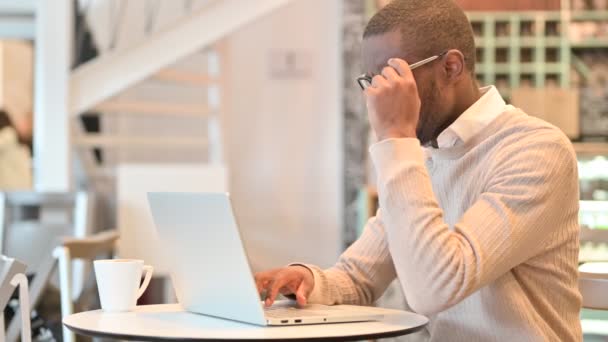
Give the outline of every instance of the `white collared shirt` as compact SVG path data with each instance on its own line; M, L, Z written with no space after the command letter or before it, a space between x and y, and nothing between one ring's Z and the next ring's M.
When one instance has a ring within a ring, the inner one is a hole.
M446 129L437 137L438 148L447 148L456 146L464 143L474 136L506 110L507 105L495 86L487 86L480 89L482 95L479 100L472 105L464 112Z

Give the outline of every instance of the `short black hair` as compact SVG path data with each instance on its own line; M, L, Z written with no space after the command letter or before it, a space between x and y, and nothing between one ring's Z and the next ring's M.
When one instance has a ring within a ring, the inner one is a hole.
M404 40L414 44L416 50L411 53L421 59L435 55L449 49L456 49L462 52L465 58L465 63L470 72L474 74L476 54L475 44L472 27L464 11L455 3L451 0L393 0L373 16L365 28L363 38L399 30Z

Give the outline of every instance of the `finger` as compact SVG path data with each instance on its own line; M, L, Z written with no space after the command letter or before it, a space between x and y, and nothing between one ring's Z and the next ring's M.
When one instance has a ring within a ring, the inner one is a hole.
M378 89L371 87L369 87L365 89L363 93L368 100L371 96L375 96L378 92Z
M384 76L380 75L377 75L373 77L372 82L372 87L379 88L379 87L388 86L389 84L387 80Z
M307 304L308 292L304 283L303 281L302 283L299 287L295 293L296 295L296 300L298 304L298 305L303 306Z
M271 281L267 290L267 294L266 296L265 303L266 307L270 307L274 302L275 301L280 289L286 284L284 277L277 277Z
M401 79L401 77L393 67L389 66L382 68L382 73L381 73L387 80L392 81L397 81Z
M412 78L413 78L413 75L408 63L405 61L401 59L397 58L392 58L388 60L388 65L395 69L399 74L402 77L407 79Z
M315 281L311 282L303 281L299 284L298 288L295 293L296 293L296 299L298 303L298 304L302 306L307 304L308 303L308 299L313 290L314 282Z
M254 281L255 281L258 292L261 294L264 292L270 281L272 279L270 270L269 272L264 272L256 273L254 276Z
M292 281L285 284L284 285L278 292L284 295L295 294L295 293L297 289L297 285L295 281Z
M298 288L299 284L298 280L296 279L293 280L284 285L280 292L282 294L287 295L291 294L295 294Z
M258 291L258 293L261 293L263 290L263 282L264 282L262 278L257 274L254 275L254 280L256 284L256 287Z
M270 282L269 280L264 280L262 281L256 281L256 284L257 290L261 298L265 298L265 293L267 293L267 288Z

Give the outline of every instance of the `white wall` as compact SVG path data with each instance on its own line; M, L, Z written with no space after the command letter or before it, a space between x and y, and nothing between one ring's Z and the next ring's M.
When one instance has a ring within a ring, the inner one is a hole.
M342 213L342 142L340 61L341 57L341 0L294 0L290 4L230 35L223 44L226 54L221 67L227 75L223 100L227 109L225 120L230 188L253 267L257 269L283 265L292 261L305 261L329 267L336 259L341 249ZM164 133L180 131L190 135L204 127L194 124L184 128L184 122L161 120L142 123L135 118L104 120L105 129L124 132L134 130L139 135L157 135L162 139ZM142 2L129 1L126 9L128 19L119 30L116 43L117 49L125 49L143 39ZM149 81L125 92L121 97L191 102L196 100L198 94L186 94L185 90L162 88ZM89 19L102 52L108 49L111 33L108 16L112 1L118 6L120 0L90 0L94 9ZM288 75L284 78L271 76L273 58L294 51L302 56L305 75ZM182 10L184 1L169 4L168 0L161 3L159 29L174 20ZM105 154L109 159L145 161L149 153L151 159L159 152L134 150L118 152L123 157L110 153ZM171 155L183 159L199 159L190 151L177 151ZM206 1L198 0L193 3L194 9L204 5ZM193 70L198 68L198 63L190 63ZM196 62L196 55L189 57Z
M231 190L254 269L279 266L292 261L310 262L329 267L340 253L342 222L342 139L340 62L341 54L341 1L313 0L295 0L285 7L231 35L227 41L228 58L224 63L229 67L225 101L228 107L226 120ZM303 60L302 66L310 75L281 78L273 77L271 71L278 55L295 50Z

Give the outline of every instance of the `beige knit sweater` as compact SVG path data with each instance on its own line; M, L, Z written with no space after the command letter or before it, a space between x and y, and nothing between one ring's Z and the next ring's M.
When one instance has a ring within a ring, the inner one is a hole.
M411 310L428 316L431 321L423 335L432 341L576 341L582 340L579 318L581 299L577 284L577 268L579 244L577 163L571 144L559 130L510 106L509 110L488 125L485 130L460 146L432 151L426 158L417 139L394 139L375 144L370 151L377 171L380 208L376 216L369 221L362 235L341 257L335 267L325 270L309 265L315 277L315 286L308 301L326 304L372 304L397 276Z

